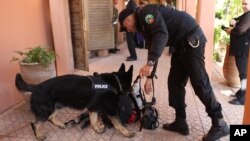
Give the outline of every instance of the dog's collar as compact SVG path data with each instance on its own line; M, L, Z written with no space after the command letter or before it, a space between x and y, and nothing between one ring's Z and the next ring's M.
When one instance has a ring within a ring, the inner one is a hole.
M123 89L120 81L117 75L115 73L114 75L119 87L119 91L123 92Z

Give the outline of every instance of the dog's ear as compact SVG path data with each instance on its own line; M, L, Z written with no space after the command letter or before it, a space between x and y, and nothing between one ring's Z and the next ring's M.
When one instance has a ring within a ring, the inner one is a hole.
M119 72L125 72L125 65L126 64L122 63L118 71Z
M133 73L133 66L132 64L127 72L128 73L132 75Z

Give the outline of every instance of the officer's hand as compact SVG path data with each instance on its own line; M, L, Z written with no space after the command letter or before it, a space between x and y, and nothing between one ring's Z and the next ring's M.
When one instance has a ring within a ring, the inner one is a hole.
M152 86L152 79L151 78L147 78L146 83L145 81L144 88L145 94L150 94L148 93L152 92L153 89L152 88L153 84Z
M229 21L229 23L231 27L235 27L237 21L233 19Z
M226 33L231 34L231 32L233 28L234 27L228 27L226 31Z
M146 64L146 65L143 66L140 70L139 74L141 78L142 78L146 76L146 77L150 76L153 69L153 66L150 66Z

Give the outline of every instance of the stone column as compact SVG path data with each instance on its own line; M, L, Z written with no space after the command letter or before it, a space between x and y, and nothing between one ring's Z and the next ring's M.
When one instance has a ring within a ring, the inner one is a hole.
M197 11L197 21L203 30L206 36L208 41L206 45L205 52L205 58L206 68L209 76L211 76L212 66L212 52L214 45L214 28L215 10L215 4L216 4L215 0L207 0L209 1L203 0L198 0Z
M247 83L247 87L245 101L245 107L244 111L243 124L248 124L249 126L250 122L250 88L249 90L250 86L250 82L249 84L250 80L250 66L249 68L250 64L250 58L249 56L248 65L247 78L248 82Z
M57 53L58 57L56 60L57 74L57 75L61 75L69 73L72 73L74 70L73 55L72 46L71 35L70 24L69 7L68 0L49 0L51 16L51 20L52 28L54 43L55 52Z

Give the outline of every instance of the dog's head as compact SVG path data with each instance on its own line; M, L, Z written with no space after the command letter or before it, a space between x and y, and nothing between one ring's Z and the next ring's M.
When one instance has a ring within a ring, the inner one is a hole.
M127 72L125 69L125 65L122 63L117 73L115 73L119 79L120 82L123 90L125 92L129 91L130 87L131 89L133 74L133 66L132 64L128 70Z
M128 72L127 70L126 72L125 65L122 63L118 71L116 72L111 73L107 73L99 74L99 76L101 76L103 80L107 82L113 86L113 87L122 92L125 93L129 91L131 87L132 81L133 69L133 65L131 65L129 69L128 68Z

